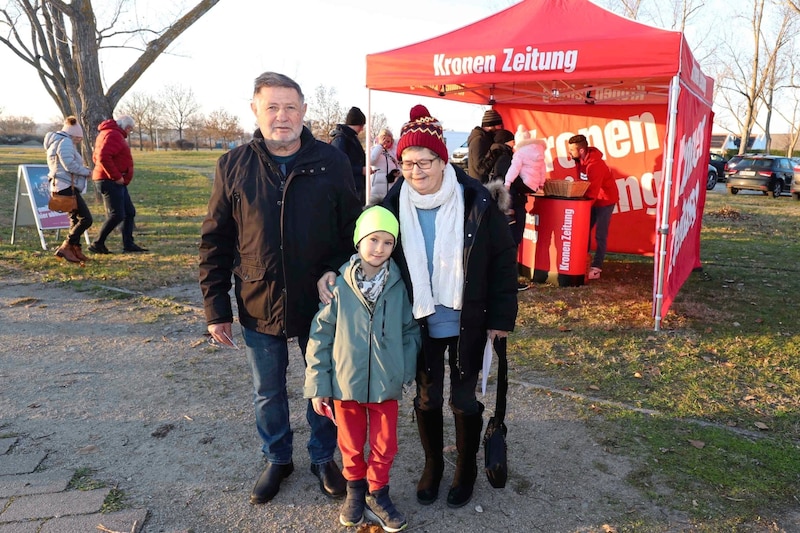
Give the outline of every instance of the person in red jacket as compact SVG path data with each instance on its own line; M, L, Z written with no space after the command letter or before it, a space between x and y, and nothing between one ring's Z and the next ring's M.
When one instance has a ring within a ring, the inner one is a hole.
M99 134L96 139L93 155L94 169L91 177L103 197L107 218L97 239L89 245L89 250L98 254L110 254L105 242L110 233L121 223L124 252L144 252L149 251L137 245L133 239L134 219L136 212L127 188L134 176L134 166L130 148L126 139L134 126L133 118L126 115L116 120L110 119L103 121L98 127Z
M614 208L619 200L619 193L610 169L603 159L603 152L594 147L590 147L584 135L575 135L568 140L568 147L570 156L576 163L579 179L591 182L585 195L593 200L590 218L590 230L596 226L595 238L596 242L596 251L592 261L588 275L589 280L599 279L601 273L607 246L608 229Z

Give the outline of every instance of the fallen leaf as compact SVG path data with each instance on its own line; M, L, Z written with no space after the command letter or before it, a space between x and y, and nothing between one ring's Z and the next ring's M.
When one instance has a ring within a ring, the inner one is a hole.
M761 430L769 430L769 426L761 422L755 422L754 425L757 428Z
M736 502L742 502L747 501L744 499L731 497L729 496L722 496L726 499Z
M756 399L756 397L752 395L748 395L744 397L741 399L744 401L752 401Z
M763 323L763 319L762 318L758 318L754 320L756 321L754 322L759 323Z
M571 331L571 328L567 327L569 326L565 326L561 325L563 326L559 326L558 330L562 332L567 332Z
M698 449L701 449L705 447L705 443L703 441L693 440L692 441L691 439L687 441L694 447Z
M604 524L601 526L602 528L603 533L617 533L617 529L615 527L608 524Z
M95 445L88 445L79 449L78 450L78 454L84 455L93 453L97 453L100 449Z
M637 371L633 375L635 378L640 379L643 377L642 374Z
M778 386L774 383L769 382L764 385L768 388L777 388Z
M595 391L599 391L600 389L600 387L596 385L589 385L587 388L587 389Z

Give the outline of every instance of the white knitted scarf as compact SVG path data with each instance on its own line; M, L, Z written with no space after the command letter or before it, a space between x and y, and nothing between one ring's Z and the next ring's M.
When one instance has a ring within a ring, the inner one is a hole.
M464 227L464 199L462 187L457 181L455 171L450 164L446 164L440 191L422 196L406 182L401 187L399 205L399 218L403 249L413 289L413 315L417 319L434 314L436 303L460 311L462 304L464 277L463 259ZM433 274L429 276L427 257L424 238L417 213L417 209L428 210L437 208L433 253Z

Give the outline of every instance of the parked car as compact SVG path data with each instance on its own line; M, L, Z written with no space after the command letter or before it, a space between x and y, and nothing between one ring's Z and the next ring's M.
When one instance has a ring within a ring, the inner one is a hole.
M454 150L453 151L450 157L450 163L461 167L462 169L466 170L467 166L468 154L468 141L464 141L462 145Z
M707 182L706 187L708 191L714 189L718 181L718 174L716 169L713 165L709 164L708 167Z
M758 190L774 198L778 198L784 190L789 191L791 186L794 174L792 160L786 157L774 156L746 156L737 164L733 173L728 173L727 180L727 186L729 193L735 195L741 190Z
M725 166L728 161L718 154L714 153L710 153L710 159L709 164L715 168L718 180L719 181L725 181Z
M741 155L733 155L725 164L723 173L727 181L727 176L735 171L738 164L745 156Z

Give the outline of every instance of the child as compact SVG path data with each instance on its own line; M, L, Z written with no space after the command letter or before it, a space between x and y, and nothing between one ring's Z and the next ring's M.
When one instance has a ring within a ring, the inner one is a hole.
M338 445L342 454L344 476L347 480L347 496L338 519L343 526L361 525L364 516L379 523L387 533L401 531L407 524L405 517L396 509L389 496L389 474L397 449L398 400L402 396L403 384L411 384L415 375L417 354L421 345L419 328L412 315L410 300L398 266L390 259L399 230L399 224L393 213L381 206L374 206L363 211L356 223L354 240L358 253L342 266L332 291L333 297L328 305L323 304L313 320L307 349L304 397L311 398L314 410L321 415L335 416L338 427ZM366 462L363 455L368 434L370 451ZM329 411L332 398L334 410Z
M546 142L532 137L529 131L520 124L515 135L514 153L511 164L505 175L505 187L509 189L512 183L519 176L527 187L536 192L544 183L546 176L545 152Z

